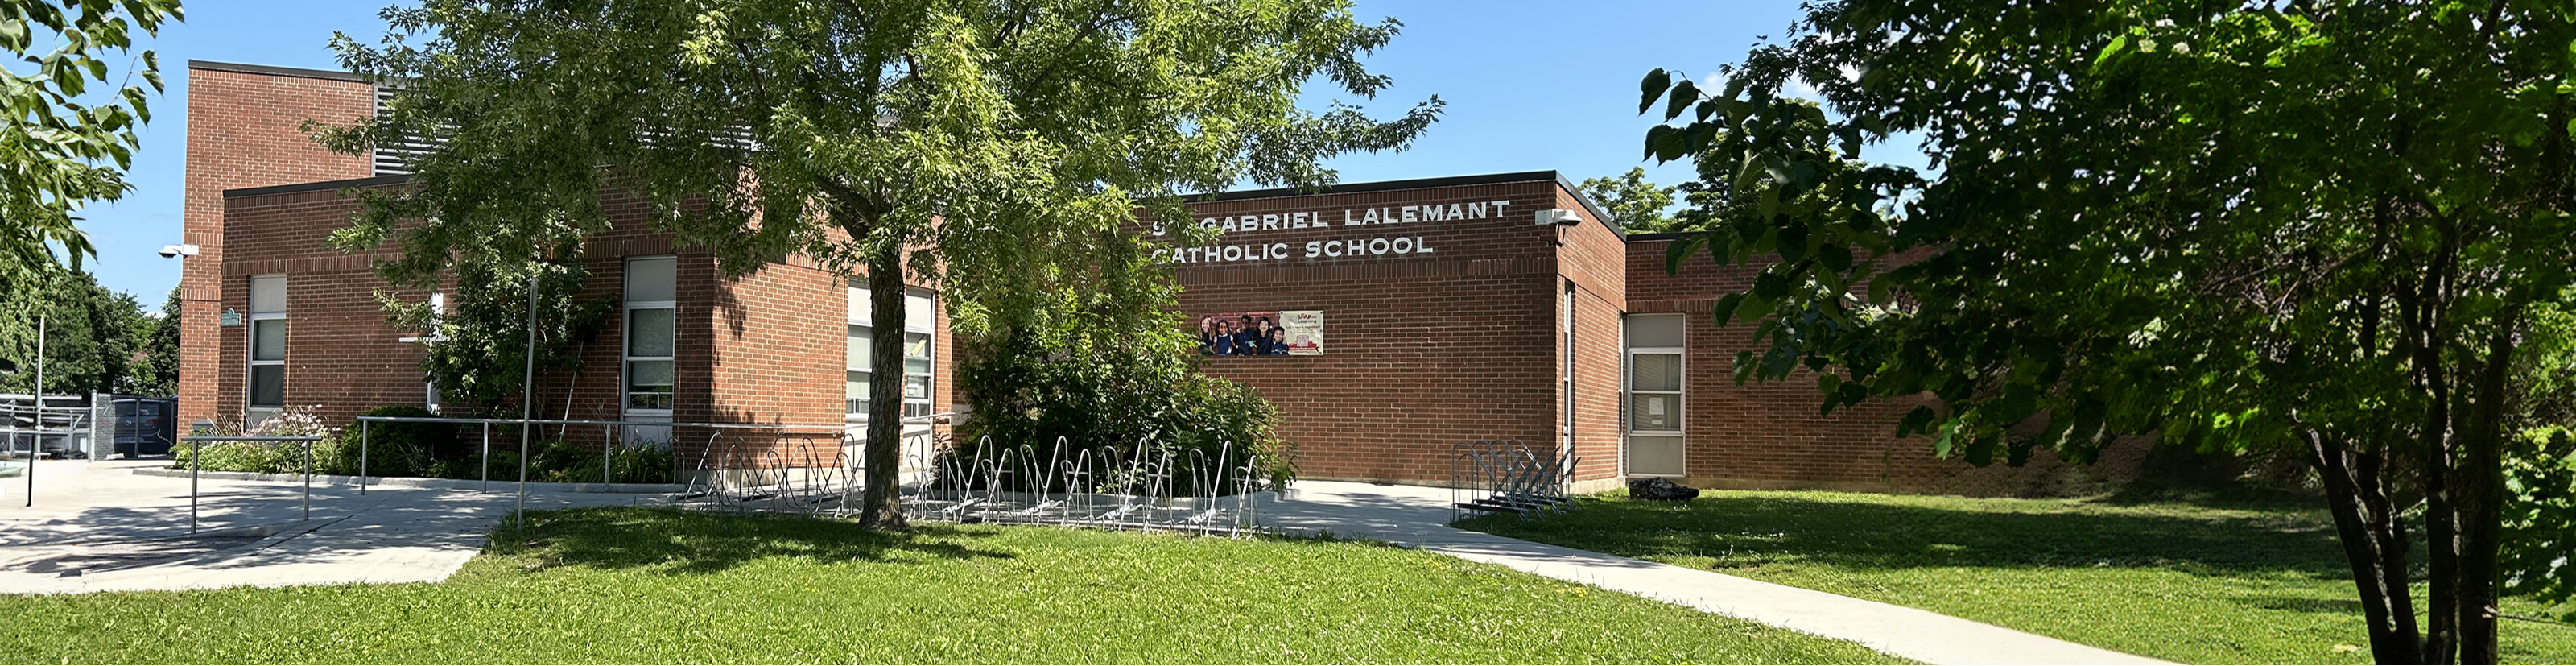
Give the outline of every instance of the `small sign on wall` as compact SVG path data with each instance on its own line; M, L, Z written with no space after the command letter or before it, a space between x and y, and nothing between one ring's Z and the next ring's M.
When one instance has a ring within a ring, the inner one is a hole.
M1255 311L1206 315L1198 320L1199 354L1210 356L1322 355L1323 329L1323 311Z
M241 317L236 309L227 308L220 313L219 320L219 325L224 327L241 326Z

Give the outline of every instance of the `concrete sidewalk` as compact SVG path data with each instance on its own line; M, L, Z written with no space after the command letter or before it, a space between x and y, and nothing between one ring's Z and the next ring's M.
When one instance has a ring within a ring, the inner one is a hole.
M455 489L375 487L362 496L354 486L315 484L312 488L310 521L304 520L304 487L298 483L205 479L198 484L199 530L189 531L189 478L134 474L134 469L167 466L167 460L111 461L39 461L33 508L21 479L0 483L0 593L71 593L95 591L205 589L242 585L275 586L356 583L433 582L444 580L483 549L486 533L517 506L517 496L496 482L490 494ZM530 509L632 503L634 495L586 493L530 493L527 504Z
M2161 664L2165 662L2044 637L1921 610L1699 570L1449 528L1451 491L1441 488L1307 481L1298 483L1295 499L1277 504L1271 517L1285 531L1378 539L1472 561L1496 564L1533 574L1590 585L1821 636L1853 641L1889 654L1932 664ZM1578 513L1556 519L1579 519Z

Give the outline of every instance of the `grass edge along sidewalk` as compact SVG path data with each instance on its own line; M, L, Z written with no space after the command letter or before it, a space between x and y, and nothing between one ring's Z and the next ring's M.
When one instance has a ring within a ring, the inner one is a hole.
M0 614L45 631L0 636L0 660L11 662L798 662L1587 662L1892 663L1896 659L1859 646L1442 556L1370 543L1319 539L1218 539L1030 527L924 526L912 535L873 534L841 521L797 517L723 516L654 509L598 508L532 513L529 529L494 531L491 546L446 583L0 597Z
M2261 496L2223 497L2144 494L2079 500L1982 499L1799 491L1711 491L1684 506L1605 495L1581 498L1579 508L1565 515L1526 523L1508 517L1465 520L1460 527L1549 544L1619 555L1916 608L2113 650L2186 663L2367 663L2369 655L2348 573L2327 517L2293 498ZM2576 628L2515 622L2505 625L2502 648L2507 662L2576 663ZM2506 612L2529 615L2551 612L2523 600L2509 600Z

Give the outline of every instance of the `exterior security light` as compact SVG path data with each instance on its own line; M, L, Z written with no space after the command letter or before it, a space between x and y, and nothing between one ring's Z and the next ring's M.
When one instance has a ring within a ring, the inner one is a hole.
M197 256L201 248L195 244L175 244L173 245L165 245L158 253L165 258L190 257Z
M1535 224L1540 225L1574 226L1579 224L1583 221L1576 211L1565 209L1547 209L1537 211Z

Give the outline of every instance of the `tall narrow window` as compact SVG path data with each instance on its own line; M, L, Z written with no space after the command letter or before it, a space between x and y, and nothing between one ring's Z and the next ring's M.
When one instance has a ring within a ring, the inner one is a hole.
M286 294L287 281L284 275L252 276L249 287L249 374L247 406L252 413L245 421L257 422L283 408L285 403L285 356L287 329Z
M1686 317L1681 315L1640 315L1626 319L1626 400L1623 409L1627 425L1626 474L1680 476L1686 473L1684 437L1684 342Z
M632 416L668 416L673 407L676 384L675 361L676 259L671 257L629 259L626 264L625 299L625 409Z
M905 321L901 331L903 359L901 369L903 416L924 416L931 413L932 373L934 355L933 340L936 300L928 294L907 294ZM849 290L846 356L845 414L851 422L865 421L871 404L870 383L874 373L872 345L877 327L873 325L869 289L854 286Z

